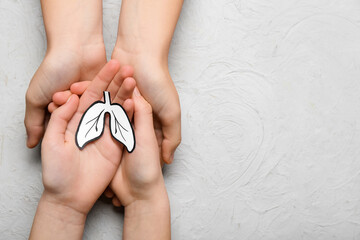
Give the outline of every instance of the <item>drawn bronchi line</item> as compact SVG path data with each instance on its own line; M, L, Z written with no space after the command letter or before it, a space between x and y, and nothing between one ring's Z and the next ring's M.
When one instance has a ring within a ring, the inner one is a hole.
M135 137L133 129L129 119L125 111L120 104L115 103L111 103L110 93L104 90L104 101L97 101L92 104L84 113L79 123L75 138L76 145L82 150L87 144L100 138L104 131L105 125L105 116L107 112L109 115L109 123L111 135L118 141L124 145L129 153L133 151L135 147Z

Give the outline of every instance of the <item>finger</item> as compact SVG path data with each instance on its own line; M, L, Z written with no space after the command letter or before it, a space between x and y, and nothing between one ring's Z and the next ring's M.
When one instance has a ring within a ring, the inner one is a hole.
M152 109L150 104L141 96L139 91L137 87L135 87L134 92L134 127L137 133L138 132L146 134L144 133L149 133L149 130L155 131L153 129L153 122Z
M50 119L51 114L48 112L46 112L45 116L44 125L45 133Z
M121 203L119 199L115 196L112 198L112 202L115 207L121 207Z
M79 96L81 96L89 86L91 83L91 81L80 81L82 82L77 82L71 85L70 89L71 93L76 94Z
M53 102L52 102L48 105L48 109L49 113L52 113L60 106L58 105Z
M101 99L103 95L103 91L105 91L112 80L115 76L118 71L119 71L120 65L118 61L116 60L110 60L100 71L98 74L91 83L83 94L81 98L81 99L78 111L79 113L83 113L94 101Z
M65 132L67 128L68 123L73 116L77 109L79 103L79 99L77 95L73 94L65 104L61 106L53 112L49 121L49 122L46 133L44 138L50 138L52 143L59 144L63 144L65 139Z
M27 98L26 101L26 110L24 122L25 125L28 138L27 139L27 147L32 148L33 148L38 144L44 133L45 106L42 106L34 104Z
M130 121L131 121L132 117L133 117L134 109L134 101L132 99L128 99L123 103L123 107L126 112L127 115Z
M162 126L163 138L161 149L162 153L162 157L166 164L172 164L174 157L174 153L181 141L181 112L179 100L176 93L176 101L168 101L174 103L167 105L165 109L162 109L161 114L158 116L160 120Z
M26 93L26 109L24 122L28 138L27 141L27 147L31 148L35 147L39 142L43 136L45 129L44 125L47 105L51 102L51 91L47 87L39 83L47 82L47 78L44 74L44 69L46 64L43 62L39 68L34 75L29 85L28 89Z
M176 122L174 120L173 126L163 126L163 136L164 136L161 147L162 149L162 157L165 163L170 164L173 162L174 158L174 152L181 142L181 127L180 120Z
M104 195L108 198L113 198L115 194L114 193L111 189L110 187L107 187L105 191L104 190Z
M53 102L57 105L61 105L65 104L71 95L71 91L69 90L65 90L67 91L56 92L52 97Z
M132 67L128 65L124 65L126 66L122 66L119 71L109 85L107 91L109 92L113 102L113 99L114 101L116 95L124 80L125 79L133 76L133 72L134 72Z
M127 99L131 98L135 87L136 85L135 79L131 77L127 77L123 82L115 97L113 101L114 102L121 104Z

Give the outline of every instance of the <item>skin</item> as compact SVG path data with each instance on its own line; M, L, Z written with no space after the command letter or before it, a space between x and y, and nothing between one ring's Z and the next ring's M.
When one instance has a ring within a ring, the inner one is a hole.
M181 140L181 113L179 99L177 92L168 70L168 57L171 40L179 17L183 2L182 0L175 0L171 1L163 0L123 0L119 20L117 40L112 55L112 59L116 59L124 66L130 65L134 67L134 71L125 71L121 79L134 75L137 80L137 85L141 93L152 106L154 113L154 123L156 135L161 148L160 159L161 163L172 163L174 157L174 153ZM54 96L53 101L49 106L50 112L58 106L64 103L70 94L68 91L66 94ZM107 197L112 198L115 206L122 205L110 187L104 193ZM71 88L72 93L79 95L86 89L86 85L78 84L74 84Z
M102 31L102 0L42 0L41 2L48 46L46 54L44 59L31 81L26 96L26 105L25 124L28 137L27 146L31 148L36 146L44 135L45 125L46 107L51 101L52 95L56 92L67 90L75 82L92 80L106 62L106 57ZM118 60L122 66L130 65L134 67L135 71L123 70L122 79L133 76L137 79L137 84L141 93L153 107L155 124L161 131L162 136L161 149L161 156L164 162L169 163L173 161L175 151L181 140L181 118L179 98L169 73L167 60L170 44L181 9L183 1L179 0L168 1L164 0L123 0L119 21L118 35L112 58Z
M170 239L170 212L169 203L159 161L158 145L153 126L152 108L144 99L136 88L131 100L123 97L135 89L128 84L133 80L126 81L117 89L112 87L120 67L117 61L111 60L104 67L88 86L80 99L77 95L72 94L63 105L53 110L42 144L42 158L44 191L38 206L30 236L30 239L82 239L86 216L97 199L113 178L112 187L125 207L124 231L123 239ZM134 128L137 144L132 154L123 154L122 146L112 138L107 125L101 138L89 144L80 152L75 143L75 133L82 114L92 102L101 99L103 90L109 89L117 92L114 101L123 101L123 106L129 116L134 115ZM162 231L155 231L152 223L156 221Z
M54 112L59 106L65 104L67 100L71 95L73 93L79 95L79 97L84 93L91 83L91 81L82 81L84 82L74 83L71 87L71 91L58 92L54 94L53 99L54 101L49 104L48 109L50 113ZM111 83L107 89L110 92L111 96L117 96L114 98L112 98L112 102L116 102L120 104L124 104L125 99L130 98L133 90L136 84L134 79L128 76L122 83L120 89L118 84L115 84L117 78ZM161 151L161 145L163 138L161 130L161 126L156 124L158 122L154 122L153 125L158 145L159 157L159 161L163 167L164 163L160 157ZM110 184L108 188L104 191L104 195L109 198L112 198L112 202L114 206L119 207L123 205L112 189L114 186L114 184ZM128 115L131 120L132 114L130 112ZM119 90L116 95L115 92L118 88ZM116 181L116 176L112 181ZM114 176L120 175L118 173ZM122 170L118 169L118 172Z
M136 87L133 98L135 103L134 112L134 128L137 145L133 153L124 152L120 166L111 183L111 187L121 203L125 208L124 224L123 239L170 239L170 209L169 202L162 174L161 166L159 163L159 148L154 129L152 111L151 105L143 99ZM157 227L154 228L153 222L157 222Z
M102 31L102 0L41 0L43 16L47 39L47 50L43 61L31 80L26 95L26 112L24 121L28 137L27 146L31 148L35 147L39 142L44 134L45 128L44 124L45 120L46 108L50 101L53 94L58 91L69 89L70 85L75 82L93 79L106 62L105 46L104 45Z
M165 163L171 163L174 158L174 153L181 140L181 113L179 99L177 92L168 70L168 55L172 37L182 8L183 0L123 0L122 3L118 27L118 34L116 44L112 55L112 59L116 59L122 64L128 64L134 67L134 76L137 80L137 85L141 93L152 106L155 116L155 124L161 128L163 136L163 140L161 144L161 156Z

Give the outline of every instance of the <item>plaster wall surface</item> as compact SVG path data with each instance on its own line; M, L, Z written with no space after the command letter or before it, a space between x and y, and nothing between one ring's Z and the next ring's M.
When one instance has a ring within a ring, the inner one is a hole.
M210 239L325 239L360 239L360 0L185 0L183 8L173 40L169 57L170 72L180 96L182 112L182 143L176 153L174 163L163 170L171 204L172 236L174 240ZM40 149L30 150L25 147L26 134L23 124L25 105L24 97L29 81L44 57L46 49L46 39L39 0L0 0L0 239L27 239L37 204L42 192ZM123 214L105 200L99 200L87 218L84 239L119 239L122 232ZM116 0L104 0L104 38L109 58L116 39L118 16L121 2Z

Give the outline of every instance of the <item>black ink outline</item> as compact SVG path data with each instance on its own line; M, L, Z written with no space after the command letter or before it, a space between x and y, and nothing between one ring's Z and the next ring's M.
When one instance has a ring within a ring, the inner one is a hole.
M126 117L127 117L127 119L130 124L131 130L132 128L132 133L134 141L134 145L131 151L129 151L126 145L121 142L112 134L112 130L110 122L111 122L111 115L108 111L107 113L109 113L109 123L110 133L115 140L119 142L123 145L124 145L128 153L132 153L134 151L136 144L135 132L127 114L125 110L120 104L116 103L112 103L109 105L113 106L111 105L116 105L121 107L124 112ZM105 120L104 123L105 125ZM110 96L110 93L109 94Z
M85 135L85 137L87 136L90 131L93 127L95 124L95 128L97 132L98 130L98 124L100 117L105 110L106 109L103 109L98 116L97 116L86 123L84 124L86 125L95 120L94 124L92 125ZM103 113L106 114L106 113L107 112Z
M77 142L77 137L79 130L81 124L85 115L90 108L94 105L98 103L106 104L105 103L105 98L106 100L105 93L107 91L103 91L104 101L97 101L91 104L83 114L80 120L75 136L75 142L77 146L80 150L84 149L87 144L93 141L95 141L101 137L104 131L105 127L105 117L108 112L109 116L109 127L111 136L117 141L124 145L128 153L132 153L134 150L136 145L136 141L135 134L133 127L125 110L120 104L116 103L111 103L111 97L109 92L109 96L110 101L109 105L111 106L116 105L116 106L120 106L123 111L124 111L125 115L126 116L131 128L134 141L134 145L131 151L127 148L127 146L120 141L112 134L111 121L111 116L110 112L106 111L104 114L104 125L103 129L101 133L98 137L91 139L84 143L83 147L80 147L78 141Z
M125 130L127 132L129 131L125 129L119 122L116 117L114 112L113 111L112 109L111 112L113 116L114 114L115 122L115 135L117 131L117 128L119 128L119 130L120 134L122 138L126 143L126 140L122 133L122 132L121 128ZM120 127L117 126L119 125Z

